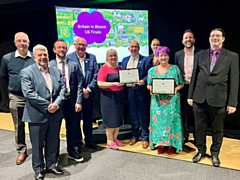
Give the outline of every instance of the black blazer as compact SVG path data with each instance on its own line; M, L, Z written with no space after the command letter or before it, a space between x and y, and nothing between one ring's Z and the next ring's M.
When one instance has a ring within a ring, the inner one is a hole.
M193 99L194 102L198 103L202 103L206 100L209 105L215 107L222 107L229 106L236 107L237 105L238 96L239 74L239 58L238 54L230 51L223 48L215 65L211 73L210 70L210 49L200 51L196 56L196 63L194 64L194 68L189 88L188 99Z
M175 53L175 63L179 68L181 72L182 75L184 75L184 63L185 53L183 49ZM195 64L196 57L196 53L202 50L200 49L196 49L195 47L194 52L194 62Z

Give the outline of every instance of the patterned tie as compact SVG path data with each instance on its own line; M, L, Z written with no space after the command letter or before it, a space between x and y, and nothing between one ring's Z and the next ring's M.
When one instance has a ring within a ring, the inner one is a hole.
M216 57L217 51L213 51L213 53L210 66L210 71L211 73L216 63L217 58Z
M66 88L66 82L65 69L65 65L64 61L61 61L62 65L62 75L63 81L65 85Z

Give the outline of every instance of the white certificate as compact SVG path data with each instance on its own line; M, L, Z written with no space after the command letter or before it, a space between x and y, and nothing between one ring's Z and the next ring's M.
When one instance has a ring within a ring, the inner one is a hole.
M131 68L133 69L129 69L119 70L119 75L120 83L125 84L131 83L135 83L139 81L139 73L137 68Z
M152 81L152 94L175 94L175 79L173 78L153 78Z

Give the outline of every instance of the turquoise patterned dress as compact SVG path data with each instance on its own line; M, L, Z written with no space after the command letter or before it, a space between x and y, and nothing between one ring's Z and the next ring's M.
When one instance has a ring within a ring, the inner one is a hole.
M180 94L178 91L174 96L164 95L151 95L150 116L150 125L149 129L150 133L149 140L151 150L157 145L166 146L172 146L175 148L177 153L182 150L183 143L182 130L182 125L180 103ZM152 78L174 78L177 86L178 85L183 83L183 79L180 72L179 68L175 65L170 65L170 67L161 75L158 69L158 66L152 67L148 72L148 76L147 83L152 86Z

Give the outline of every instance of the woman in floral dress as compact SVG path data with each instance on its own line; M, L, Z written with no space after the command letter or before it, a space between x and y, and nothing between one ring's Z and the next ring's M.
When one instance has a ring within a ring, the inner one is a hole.
M158 154L160 154L164 151L164 147L168 147L167 151L169 155L173 154L174 152L179 153L182 149L183 142L182 131L180 104L180 95L179 90L184 87L182 77L179 68L175 65L169 64L170 50L164 46L160 46L156 51L156 55L159 59L160 65L152 67L148 72L147 87L150 91L151 95L150 116L150 126L149 128L150 132L149 143L151 149L155 149L156 146L158 146ZM152 78L175 78L175 95L152 95Z

